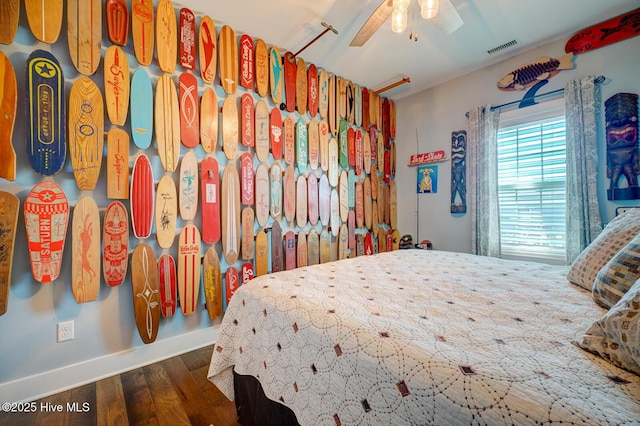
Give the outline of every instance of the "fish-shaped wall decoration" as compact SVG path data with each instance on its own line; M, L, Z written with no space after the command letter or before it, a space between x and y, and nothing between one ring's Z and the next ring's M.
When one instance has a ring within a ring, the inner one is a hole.
M564 69L573 69L575 65L573 62L573 53L569 53L558 59L547 57L541 57L535 60L530 64L522 66L501 78L497 83L498 90L509 91L522 90L531 87L541 81L549 79Z

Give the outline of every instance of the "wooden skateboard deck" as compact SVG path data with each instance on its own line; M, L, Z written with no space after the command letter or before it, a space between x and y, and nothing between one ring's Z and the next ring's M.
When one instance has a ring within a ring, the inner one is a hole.
M349 167L348 154L348 125L345 119L340 120L338 135L339 135L339 163L341 168L346 169Z
M217 41L215 24L209 16L206 15L201 18L198 34L199 46L199 63L201 76L204 82L208 84L212 84L215 78L217 69L217 54L216 45Z
M255 257L254 236L253 232L255 219L254 211L252 207L246 207L241 211L242 241L241 252L243 260L251 260Z
M378 250L381 254L382 253L387 251L386 242L387 242L385 229L383 228L382 227L378 229L377 240L378 246Z
M395 103L392 99L389 102L389 129L390 137L395 140L396 134L396 112Z
M222 132L223 150L227 159L232 160L236 159L239 140L239 125L238 112L235 98L227 96L223 102L222 111Z
M104 59L104 76L105 102L108 116L111 123L120 126L124 125L127 117L130 98L130 77L128 60L123 50L117 46L111 46L106 51Z
M304 118L301 117L296 124L296 162L299 173L303 173L306 171L308 160L308 143L307 126L305 122Z
M266 226L267 224L270 212L270 194L269 173L267 167L263 164L259 164L256 170L255 179L255 186L256 218L260 226Z
M356 227L360 228L364 227L364 190L362 182L355 182L355 213Z
M355 125L355 97L354 86L351 81L347 81L346 86L346 118L349 125Z
M336 88L338 96L336 102L336 109L338 114L338 118L346 120L347 116L347 96L346 92L347 88L347 80L342 77L337 77Z
M353 210L349 210L348 215L347 223L348 233L348 247L351 249L355 249L355 243L356 245L355 236L355 230L356 226L355 217L355 213Z
M220 31L219 38L219 55L220 81L224 91L228 94L235 94L238 84L238 68L239 64L238 55L238 49L235 32L229 25L223 25Z
M371 174L371 164L372 160L371 145L370 137L368 132L364 132L363 136L362 147L363 166L365 174Z
M15 180L17 159L15 151L12 144L12 140L17 108L17 83L14 69L10 61L4 53L0 51L0 177L11 181ZM2 30L2 24L0 21L0 33Z
M259 276L268 274L268 266L269 250L267 234L264 230L260 230L256 236L256 268L255 270L256 276Z
M241 142L243 146L251 147L255 145L255 115L253 97L250 93L244 93L241 98Z
M370 91L369 92L369 104L368 102L369 119L368 119L370 126L376 126L377 124L377 96L374 90Z
M319 205L319 212L320 220L324 226L328 226L331 212L331 189L326 175L324 174L320 177L318 193Z
M169 74L163 74L159 79L156 86L155 107L155 130L159 156L164 170L171 173L177 168L180 152L180 119L179 104L176 87L174 82Z
M579 54L627 39L635 36L640 35L640 27L637 22L640 22L640 8L639 8L583 29L572 36L567 42L565 46L565 52L570 53Z
M11 283L11 276L13 260L17 221L19 214L19 209L20 201L15 195L4 191L0 191L0 245L3 249L3 255L0 259L0 316L6 313L8 308L8 300Z
M355 172L358 176L362 175L363 167L363 135L361 130L357 129L355 132Z
M287 165L293 165L295 157L295 123L292 116L287 116L284 121L284 160Z
M226 271L225 276L225 280L226 284L225 289L226 301L225 306L228 306L229 303L236 290L237 290L240 284L238 270L234 267L229 267Z
M348 207L351 209L355 207L355 186L356 178L355 173L353 169L349 169L347 173L348 177Z
M329 182L332 187L336 187L338 183L339 163L338 143L335 138L331 138L329 142L329 160L328 167L329 165L328 176Z
M378 186L378 174L375 168L372 168L372 173L370 174L371 188L371 196L373 200L377 200Z
M240 273L241 286L242 285L246 284L255 277L255 273L253 265L251 262L247 262L243 264Z
M296 250L296 241L294 232L290 230L284 234L284 242L285 270L291 270L296 268L296 257L297 259Z
M328 124L326 120L321 120L319 123L319 151L320 167L323 172L327 172L329 167L329 131Z
M180 75L179 80L179 98L180 120L180 136L182 144L186 147L192 149L197 147L200 143L199 116L199 109L198 86L195 76L191 73L185 72Z
M318 180L315 174L309 174L307 181L307 198L308 206L307 210L309 223L314 226L317 224L319 216L319 193Z
M385 148L389 148L389 143L391 138L390 133L390 110L389 101L386 97L382 101L382 131L385 143Z
M377 229L379 225L378 210L378 206L377 201L373 201L372 204L372 225L371 229L373 233Z
M268 159L269 149L270 133L269 114L266 102L262 99L259 99L256 105L255 112L255 142L256 156L260 162L265 163Z
M396 145L394 141L393 140L390 144L389 154L390 156L389 165L390 171L390 175L392 178L395 177L396 169Z
M388 229L385 234L386 242L386 251L392 251L393 249L393 235L391 229Z
M147 149L151 144L153 129L153 109L154 105L152 84L148 74L143 68L138 68L134 73L131 82L130 96L131 124L131 134L135 145L141 149Z
M72 62L79 73L88 76L94 74L97 69L100 62L101 52L102 22L102 6L100 0L68 0L67 7L67 35L69 51Z
M401 239L399 232L397 229L394 229L392 233L392 250L398 250L399 248L400 239Z
M177 227L178 199L176 187L171 175L165 174L159 181L156 190L155 217L156 237L158 244L161 248L170 248L173 244Z
M320 237L320 263L326 263L331 261L331 237L329 233L325 227L321 232Z
M318 112L318 100L319 96L318 91L318 74L316 66L312 63L308 66L307 77L307 85L308 99L307 108L309 113L311 117L315 117Z
M295 111L296 91L296 74L297 76L296 58L291 52L287 51L284 55L283 61L284 71L284 88L286 103L286 109L289 113Z
M397 229L397 186L395 181L391 181L389 187L389 201L388 199L389 207L389 214L390 218L389 220L389 224L393 229Z
M43 50L36 50L27 58L25 77L26 104L27 139L27 153L31 166L36 172L46 176L54 175L62 169L66 156L66 129L67 125L66 110L65 82L62 70L56 58L51 54Z
M271 150L273 157L276 161L281 159L283 155L283 126L282 117L279 108L272 108L270 115L270 142Z
M112 128L107 135L107 198L112 199L128 199L129 195L129 134L121 128Z
M52 44L56 42L59 36L61 30L63 13L63 0L49 0L45 2L41 0L25 0L25 10L30 30L36 39L45 43ZM8 20L11 24L6 29L7 32L14 35L18 25L19 5L19 0L14 0L15 6L12 7L11 18Z
M285 169L283 183L283 195L284 213L288 223L293 226L293 221L295 217L296 207L296 189L295 172L292 164Z
M283 270L283 252L282 235L282 231L279 222L275 221L272 226L271 231L271 247L272 273L278 272Z
M207 244L214 244L218 242L221 236L220 221L220 204L219 171L218 163L215 157L209 156L203 159L201 163L201 182L202 222L202 241Z
M352 126L347 129L347 150L348 148L347 155L348 165L351 167L355 167L356 163L356 158L355 135L355 130Z
M191 224L187 224L182 230L179 237L177 274L178 292L182 311L185 316L193 314L198 302L201 272L200 267L201 262L200 258L201 242L200 234L197 227Z
M191 70L195 70L196 48L196 29L195 25L196 19L194 14L189 8L181 8L179 12L179 20L180 24L179 37L179 58L180 64L184 69Z
M239 53L240 57L240 85L251 91L254 85L254 72L255 68L254 61L254 50L253 39L247 34L243 34L240 39L240 49Z
M362 98L362 115L361 119L362 123L361 125L365 131L368 131L370 123L369 121L370 117L369 108L369 100L370 98L368 89L365 87L363 87L361 96Z
M154 39L154 9L152 0L132 0L132 20L132 36L135 56L141 65L146 66L151 64L153 57L155 37Z
M336 77L333 73L329 78L328 83L328 108L327 112L330 131L333 136L336 137L338 132L337 105L337 101L336 97L337 93L336 89Z
M307 109L308 97L308 86L307 69L305 61L299 57L296 70L296 108L299 114L302 115L306 114Z
M140 154L135 161L132 172L130 188L130 200L131 220L133 232L136 238L143 239L148 238L151 232L154 202L153 173L149 159L145 154Z
M253 167L253 154L246 152L240 156L241 169L240 173L241 189L241 203L245 205L253 205L255 201L255 197L254 193L255 187Z
M369 178L365 176L363 186L363 199L364 219L365 227L370 230L372 227L372 210L371 187L371 183Z
M338 259L340 260L348 258L348 229L346 224L342 224L340 228L338 240Z
M156 9L156 52L158 64L161 71L171 74L175 71L177 52L178 39L177 20L176 14L171 0L159 0Z
M384 98L376 94L375 96L376 104L376 125L378 129L378 131L384 134L384 127L385 123L383 119L383 102Z
M103 266L103 274L105 282L110 286L118 286L122 284L126 278L128 265L128 253L129 231L128 214L124 205L119 201L114 201L109 204L106 210L104 217L102 238L103 250L102 260Z
M359 127L362 126L362 87L358 85L354 85L354 117L355 125Z
M182 158L179 174L179 196L178 196L180 216L182 220L187 221L194 220L197 212L199 183L198 176L198 165L197 158L194 152L190 150Z
M94 190L98 179L103 157L104 133L104 123L103 100L100 90L97 85L87 77L82 77L73 84L69 96L69 152L76 182L80 190Z
M274 47L271 47L269 56L270 78L269 80L270 84L271 97L277 108L282 103L283 75L282 58L278 49Z
M360 256L364 255L364 236L362 235L357 235L356 238L356 256Z
M322 69L319 74L318 81L319 94L318 95L318 112L322 119L327 119L328 110L329 94L329 87L328 74L326 70Z
M134 313L137 329L142 341L146 344L154 342L157 336L161 312L160 303L161 303L159 287L159 282L156 257L151 247L145 243L140 243L134 250L132 256L132 293Z
M380 173L384 173L384 157L385 153L384 142L384 138L382 133L378 133L377 138L377 149L376 147L377 155L377 164L378 170Z
M77 303L83 303L96 300L99 292L101 271L100 240L100 219L97 205L91 196L83 196L78 200L73 212L72 225L72 292Z
M168 254L164 254L159 257L157 264L158 271L161 313L163 317L168 318L173 316L177 309L177 285L176 266L174 258Z
M307 250L308 252L307 263L309 266L319 264L320 262L320 251L319 234L315 228L311 228L307 237Z
M319 156L320 152L319 145L319 122L315 119L311 119L308 126L308 153L309 165L312 170L317 170L319 163Z
M336 189L332 189L330 199L330 224L331 232L334 237L337 237L339 231L340 225L340 202L338 193Z
M384 223L388 225L390 224L390 189L388 185L384 185L383 188L383 201L382 205L384 208L383 212L384 214ZM382 217L382 215L379 216Z
M219 258L217 253L213 247L209 247L206 251L203 261L203 281L207 312L211 320L217 319L222 313L222 277Z
M371 151L372 163L377 165L377 145L378 141L377 132L377 128L373 125L372 124L369 128L369 132L370 142Z
M269 90L269 52L265 42L257 38L255 46L255 83L257 92L261 98L265 98Z
M305 227L308 219L308 210L307 187L307 183L306 179L304 175L300 175L297 180L296 193L296 223L298 227L303 228Z
M228 163L224 169L222 180L222 193L221 197L222 201L221 211L222 215L222 246L224 255L226 262L230 265L234 264L237 260L240 253L240 228L241 224L240 213L240 189L238 173L236 167L232 163Z
M206 87L201 97L200 110L200 142L205 152L210 153L214 152L217 147L218 137L218 126L219 122L218 115L218 101L214 90L210 87Z
M364 247L364 254L367 255L371 255L373 254L373 250L372 235L369 231L365 234Z
M298 234L297 247L297 267L304 267L308 265L308 249L305 232L301 229Z
M384 174L383 176L384 182L388 184L390 180L391 176L391 157L390 150L386 150L384 151L383 162L384 160L383 169Z
M129 19L129 12L127 4L124 0L106 0L106 18L108 38L113 44L121 46L126 46L128 37Z
M282 168L278 162L274 162L271 167L269 172L270 190L270 212L271 216L274 220L279 221L282 214Z
M348 219L347 218L349 207L348 198L349 200L349 189L348 176L347 171L343 170L340 175L339 182L339 212L341 220L344 222Z

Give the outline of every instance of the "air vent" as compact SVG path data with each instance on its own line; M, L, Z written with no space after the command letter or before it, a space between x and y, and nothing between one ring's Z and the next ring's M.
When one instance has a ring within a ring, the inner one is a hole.
M515 39L508 42L488 50L487 51L488 54L491 55L499 51L503 50L512 46L516 45L518 43Z

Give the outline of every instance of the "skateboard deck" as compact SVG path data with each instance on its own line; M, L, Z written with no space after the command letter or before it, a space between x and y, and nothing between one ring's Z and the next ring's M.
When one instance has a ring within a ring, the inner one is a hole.
M239 125L238 112L235 98L227 96L223 102L222 111L222 134L223 150L227 159L232 160L236 159L239 140Z
M17 83L14 69L10 61L4 53L0 51L0 156L0 177L11 181L15 180L17 157L12 142L17 106Z
M318 112L323 120L327 118L329 97L329 87L328 74L326 70L322 69L319 74L318 81Z
M196 156L194 152L190 150L183 156L180 167L179 176L179 191L178 202L181 220L188 221L194 220L197 212L199 183L198 174L198 164Z
M349 125L355 125L355 97L354 86L351 81L347 81L346 86L346 118Z
M274 162L271 167L269 172L270 192L270 212L271 216L274 220L279 221L282 214L282 194L283 190L282 185L282 168L278 162Z
M254 85L254 72L255 68L254 61L254 50L253 39L247 34L243 34L240 39L240 85L251 91Z
M395 103L392 99L389 102L389 133L391 138L395 140L396 134L396 112Z
M639 8L583 29L572 36L567 42L565 46L565 52L570 53L579 54L627 39L635 36L640 35L640 27L637 22L640 22L640 8Z
M217 146L218 138L218 126L219 122L218 115L218 101L214 90L210 87L206 87L201 97L200 110L200 142L205 152L210 153L214 152Z
M293 225L293 221L295 217L296 207L296 189L295 172L292 164L285 169L283 181L283 197L284 211L285 217L290 225Z
M161 301L159 291L159 282L156 257L151 247L145 243L140 243L135 248L132 255L132 292L134 315L137 329L142 341L146 344L154 342L157 336L161 313L160 305Z
M386 242L387 244L386 233L384 229L385 228L380 228L379 227L377 236L378 250L379 254L387 251Z
M270 78L269 79L271 97L277 108L282 102L283 80L283 75L282 58L278 49L274 47L271 47L269 57Z
M371 149L372 162L377 165L377 145L378 141L377 132L377 128L373 125L372 124L369 128L370 145Z
M363 170L363 135L361 130L357 129L355 132L355 173L360 176Z
M390 171L390 175L391 177L395 177L396 169L396 145L394 141L393 140L390 144L389 154L390 156L389 165Z
M154 9L152 0L132 0L131 15L132 36L134 48L134 52L138 62L143 66L147 66L151 64L153 57L155 39L154 28Z
M66 154L66 99L64 87L65 82L62 70L56 58L51 54L43 50L36 50L27 58L25 75L26 81L25 87L26 95L26 122L29 123L27 130L27 153L31 166L36 172L49 177L59 172L64 165Z
M371 196L373 200L377 200L378 188L378 174L375 168L372 168L372 173L370 174L371 188Z
M251 262L247 262L242 265L242 266L240 274L241 284L242 285L246 284L255 277L255 273L253 265Z
M149 159L145 154L140 154L135 161L132 172L130 188L130 200L131 220L133 232L136 238L143 239L148 238L151 232L154 202L153 173Z
M267 224L270 212L270 196L269 173L267 167L263 164L259 164L256 170L255 179L255 186L256 218L260 226L266 226Z
M284 69L284 86L286 109L289 112L295 112L296 90L296 80L297 74L296 59L292 52L288 51L284 53L283 63Z
M346 169L349 167L348 148L348 125L345 119L341 119L340 121L338 134L339 138L339 162L341 168Z
M269 250L267 234L264 230L260 230L256 236L256 265L255 272L256 276L259 276L268 274L268 266Z
M326 175L323 174L320 179L318 191L319 211L320 220L324 226L328 226L331 212L331 189Z
M131 134L135 145L141 149L147 149L151 144L153 129L153 109L154 105L153 98L153 90L150 78L144 68L138 68L134 73L131 82L130 96L131 124Z
M105 102L108 116L111 123L122 127L126 121L130 99L130 77L128 60L123 50L117 46L111 46L106 50L104 60L104 76Z
M319 234L315 228L311 228L307 237L307 249L308 253L307 260L307 265L311 266L320 263L320 251Z
M307 77L307 86L308 99L307 108L309 113L311 117L315 117L318 112L318 74L316 66L312 63L308 66Z
M253 232L255 217L254 211L252 207L245 207L241 213L242 239L241 254L243 260L251 260L255 257L254 236Z
M309 222L314 226L317 224L319 216L319 192L318 181L317 177L313 174L309 174L307 181L307 204L308 202L307 213Z
M274 160L280 160L283 155L283 126L282 117L278 108L272 108L270 115L270 140L271 150Z
M228 305L231 299L240 284L238 270L234 267L230 267L226 270L225 277L225 283L226 281L225 289L226 301L225 306L229 306Z
M271 231L271 247L272 273L278 272L283 270L283 255L282 232L279 222L275 221L272 226Z
M200 143L199 116L199 109L198 86L195 76L191 73L185 72L180 75L179 82L180 137L182 144L186 147L192 149L197 147Z
M384 127L385 123L383 117L383 104L384 98L376 94L375 96L376 104L376 125L378 129L378 131L384 134Z
M199 48L199 63L201 76L204 82L208 84L212 84L215 78L217 69L216 31L215 24L209 16L206 15L201 18L198 34Z
M342 77L337 77L337 82L336 82L338 97L337 95L336 107L339 119L345 119L346 121L347 115L347 80Z
M255 115L253 97L250 93L244 93L241 98L241 142L243 146L251 147L255 145Z
M388 229L385 234L386 244L385 242L386 247L386 251L388 251L388 252L393 250L393 234L391 230L392 229Z
M156 86L155 107L155 130L159 156L164 170L171 173L177 168L180 152L180 119L179 104L176 87L174 82L169 74L163 74L159 79Z
M20 4L19 0L9 0L2 3L0 7L0 43L3 44L8 45L12 44L18 28L20 9Z
M372 227L372 210L371 187L371 183L369 178L365 177L363 185L363 199L364 219L365 227L370 230Z
M359 127L362 126L362 87L358 85L354 85L354 117L355 125Z
M355 230L356 226L355 219L355 213L353 210L349 210L348 215L347 223L348 233L348 247L351 249L355 249L355 243L356 245L355 236Z
M307 187L307 183L306 179L304 175L300 175L297 180L296 189L296 223L298 227L303 228L305 227L308 219L308 210Z
M218 242L221 236L220 223L220 203L219 174L219 166L215 157L209 156L203 159L201 163L201 183L202 223L202 241L207 244L214 244Z
M296 124L296 164L299 172L303 174L306 170L308 161L308 141L307 126L305 122L304 118L301 117Z
M351 167L355 167L356 163L356 158L355 135L355 130L352 126L347 129L347 145L348 165Z
M296 268L296 261L297 257L296 252L296 241L294 232L290 230L284 234L284 242L285 270L291 270Z
M340 226L340 202L338 193L336 189L332 189L330 197L330 226L332 234L335 238L338 234Z
M79 73L88 76L95 73L100 62L101 54L102 22L102 6L100 0L68 0L67 5L67 34L68 46L71 59L74 66Z
M229 25L223 25L220 31L218 48L219 54L220 82L226 94L235 94L238 84L238 68L239 64L238 55L238 49L235 32Z
M327 112L330 131L333 136L336 137L338 129L337 110L337 101L336 97L337 93L336 88L336 77L333 73L329 78L328 83L328 108Z
M0 191L0 246L3 247L3 255L0 259L0 316L6 313L8 308L8 300L11 283L11 276L13 260L17 221L19 214L19 209L20 201L15 195L4 191Z
M348 256L348 251L349 249L348 244L349 240L348 233L348 229L346 224L342 224L340 228L338 240L338 260L346 259Z
M126 278L128 265L128 253L129 231L128 214L124 205L119 201L112 201L107 208L104 216L102 242L103 246L103 253L102 257L104 281L110 286L118 286L122 284Z
M106 18L108 39L114 44L121 46L126 46L128 37L129 19L129 12L127 4L124 0L106 0Z
M287 165L293 165L295 157L295 123L292 116L287 116L285 119L283 124L284 128L284 160Z
M325 227L321 232L320 237L320 263L326 263L331 261L331 237L329 233Z
M364 255L364 236L362 235L357 235L356 238L356 256L360 256Z
M167 318L171 317L175 314L177 307L177 285L176 266L174 258L168 254L164 254L159 257L157 265L158 269L161 313L163 317Z
M384 162L383 167L383 171L384 175L383 176L384 182L388 184L390 180L391 176L391 155L390 150L385 150L384 153L383 160Z
M329 131L328 124L326 120L321 120L319 123L319 153L320 167L323 172L327 172L329 167Z
M338 183L339 163L338 143L335 138L331 138L329 142L329 151L328 176L329 182L332 187L336 187Z
M308 126L308 153L309 165L312 170L317 170L319 163L319 124L316 119L311 119Z
M385 153L384 142L384 138L382 133L378 133L377 138L377 145L376 149L377 153L377 166L378 170L380 173L384 173L384 159Z
M69 98L69 152L74 175L79 190L94 190L98 179L103 157L104 133L104 116L102 95L97 85L87 77L82 77L74 83L70 91Z
M299 114L302 115L306 114L307 109L308 97L308 84L307 69L305 61L301 58L299 58L297 63L296 74L296 108Z
M391 181L389 187L389 201L388 199L389 207L389 224L393 229L397 229L397 186L395 181Z
M349 187L348 176L347 171L343 170L340 175L339 182L339 207L340 217L343 222L347 221L347 217L349 208Z
M107 198L112 199L128 199L129 195L129 134L121 128L112 128L107 135Z
M384 208L384 223L388 225L390 225L390 188L388 185L384 185L383 190L383 202L382 204Z
M200 258L201 242L200 234L197 227L192 224L188 224L181 230L179 238L177 275L178 293L183 314L186 316L193 314L198 302L201 272L200 267L201 262Z
M228 163L224 169L222 180L222 192L221 196L222 204L221 208L222 218L222 246L225 259L228 265L232 265L237 261L240 254L240 228L241 224L240 213L240 189L238 173L234 164Z
M245 205L253 205L255 201L254 191L255 187L253 167L253 154L246 152L240 156L241 169L240 173L241 189L241 203Z
M368 89L365 87L363 87L361 96L362 98L362 104L361 108L362 112L361 120L362 124L361 125L365 131L369 130L370 125L369 118L370 120L369 105L369 100L370 98Z
M376 120L377 122L377 96L374 90L370 91L369 92L369 104L368 102L369 119L368 119L370 126L375 126L377 125Z
M178 199L176 187L171 175L165 174L159 181L156 190L155 217L156 237L159 247L169 249L173 244L177 227Z
M91 196L83 196L78 201L73 211L72 226L72 292L77 303L90 302L96 300L99 292L101 272L100 237L100 217L97 205Z
M392 233L392 250L394 250L394 251L399 249L400 237L399 231L396 229L394 229Z
M348 177L348 207L351 209L355 207L355 186L356 178L355 173L353 169L349 169L347 173Z
M360 228L364 227L364 190L362 182L355 182L355 215L356 227Z
M179 21L180 25L179 36L179 58L180 64L184 69L191 70L195 70L196 48L196 29L195 25L196 19L194 14L189 8L181 8L179 12Z
M382 102L382 131L385 143L385 148L389 148L389 143L391 138L390 133L390 111L389 100L385 97Z
M257 101L255 112L255 142L256 156L260 162L264 163L268 160L270 135L269 114L266 102L262 99Z
M304 267L308 265L308 249L305 232L301 229L298 234L297 247L297 267Z
M175 71L176 64L178 39L177 18L171 0L159 0L156 9L156 52L158 64L161 71L171 74Z
M374 254L373 250L372 233L370 232L366 232L364 240L364 255L370 255Z
M50 44L56 43L62 27L63 7L63 0L50 0L46 1L38 0L25 0L25 8L27 19L31 32L37 40ZM15 5L12 9L11 17L8 21L9 25L5 31L14 35L18 25L19 4L19 0L14 0Z
M363 136L362 147L362 155L363 159L362 159L364 171L367 175L371 173L371 164L372 160L371 145L370 137L368 132L364 132Z
M373 201L372 204L372 225L371 229L373 233L377 229L379 225L378 210L378 206L377 201Z
M222 279L219 256L213 247L209 247L206 251L203 261L203 279L206 308L210 319L213 320L218 318L222 313Z
M255 76L256 90L261 98L265 98L269 90L269 52L266 44L262 39L257 39L255 46Z

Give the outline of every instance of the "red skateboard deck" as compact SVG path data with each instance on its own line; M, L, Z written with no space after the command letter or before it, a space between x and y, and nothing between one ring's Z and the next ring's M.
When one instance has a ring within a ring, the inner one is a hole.
M361 130L357 129L355 132L355 173L360 176L363 170L363 135Z
M349 210L348 215L347 223L348 231L348 247L351 249L355 249L355 230L356 226L355 219L355 213L353 210Z
M100 240L100 218L97 204L90 196L83 196L78 200L73 212L72 227L72 290L76 303L82 303L96 301L99 292L101 271Z
M304 118L300 117L296 124L296 164L299 172L303 174L306 170L308 161L308 135L307 126Z
M243 260L251 260L255 257L254 236L253 232L255 219L254 211L252 207L245 207L241 213L242 239L241 254Z
M224 170L222 178L222 192L221 196L222 202L222 206L221 210L222 216L222 246L224 255L226 262L230 265L234 264L237 260L240 253L240 228L241 224L240 211L240 187L238 173L236 167L232 163L228 163Z
M315 119L311 119L308 126L308 155L309 165L312 170L317 170L319 163L320 148L319 145L319 122Z
M283 75L282 58L278 49L274 47L271 47L269 56L270 76L269 80L270 86L271 97L277 108L281 104L282 100L283 80Z
M297 267L304 267L308 265L308 249L305 232L301 229L298 234L297 247Z
M218 254L213 247L209 247L205 253L203 264L203 277L206 306L209 318L213 320L219 317L222 313L222 307L223 303L222 294L222 276L220 268L220 262Z
M253 167L253 154L246 152L240 156L241 169L240 173L241 187L241 203L245 205L253 205L255 200L254 191L255 187Z
M185 316L192 315L195 311L198 300L200 284L200 263L200 253L201 243L200 234L197 227L191 224L187 224L182 230L179 237L177 277L179 298L182 311Z
M338 243L338 260L346 259L348 256L348 252L349 248L348 243L349 241L347 223L341 225L339 232Z
M174 258L168 254L164 254L159 257L157 266L158 270L160 297L161 315L166 318L172 317L175 314L177 306L177 287L176 266Z
M640 8L607 20L586 28L573 35L567 42L565 46L565 52L570 53L579 54L627 39L635 36L640 35Z
M318 74L316 66L312 62L308 68L307 74L308 84L308 106L307 104L308 111L311 117L315 117L318 112L318 103L319 99L318 86Z
M260 226L266 226L268 221L270 209L270 196L269 173L267 167L263 164L259 164L256 170L255 179L255 186L256 218Z
M307 181L307 190L308 210L307 208L308 218L309 222L314 226L317 224L319 216L319 193L318 180L314 174L309 174Z
M179 80L179 98L180 120L180 135L182 144L186 147L192 149L197 147L200 143L199 116L199 109L198 86L195 76L191 73L185 72L180 75Z
M365 234L364 249L364 254L367 255L371 255L373 254L373 250L372 235L369 231Z
M255 115L253 97L250 93L244 93L241 98L241 142L243 146L251 147L255 145Z
M329 167L329 130L328 123L325 119L319 122L319 153L320 167L323 172L327 172Z
M270 133L269 114L266 102L262 99L259 99L256 105L255 112L255 142L256 156L260 162L265 163L268 159L269 149Z
M284 160L287 165L293 165L295 157L295 123L292 116L287 116L284 121Z
M282 231L279 222L274 221L271 229L271 249L272 269L272 273L278 272L283 270L283 252L282 235Z
M155 215L156 237L158 244L161 248L170 248L173 244L177 227L177 210L178 200L176 187L171 175L166 174L159 180L156 190L157 201L155 205Z
M290 230L284 236L284 246L285 266L285 270L291 270L296 268L296 257L297 259L296 250L296 241L294 232Z
M130 188L130 200L131 220L133 232L136 238L143 239L148 238L151 232L154 202L153 173L149 159L145 154L140 154L136 159L133 167Z
M382 102L382 118L383 124L381 129L383 133L385 148L389 148L389 145L391 137L390 132L390 106L388 98L384 98Z
M269 90L269 53L265 42L257 38L255 48L255 76L256 90L260 97L265 98Z
M239 125L238 112L235 98L229 96L224 99L222 110L222 132L223 150L227 159L232 160L236 159L239 140Z
M179 104L176 87L174 82L169 74L163 74L159 79L156 86L155 107L155 130L159 156L164 170L171 173L175 170L178 164L180 151L180 119Z
M200 139L203 149L206 153L210 153L214 152L217 146L218 138L218 126L219 122L218 111L219 111L217 98L214 90L210 87L206 87L201 97L200 110Z
M307 237L307 246L308 254L307 263L309 266L321 263L320 262L320 251L319 234L315 228L311 228Z
M283 183L283 200L285 217L288 223L292 225L295 217L296 207L296 189L295 172L292 164L285 169Z
M362 182L355 182L355 215L356 227L360 228L364 227L364 190Z
M0 52L0 135L0 177L11 181L15 180L16 170L16 154L12 144L12 140L17 106L17 84L15 72L13 67L7 56L2 52ZM2 24L0 21L0 29Z
M390 170L390 175L391 177L395 177L396 171L396 146L394 141L393 140L390 144L390 150L389 148L390 158L390 166L389 164Z
M308 96L307 90L308 88L307 69L305 61L300 57L297 64L296 81L296 109L300 115L305 115L307 110Z
M124 205L119 201L112 201L107 208L104 216L102 241L103 245L103 274L105 282L110 286L118 286L122 284L126 277L128 266L128 253L129 231L128 214Z
M220 29L219 40L219 55L220 81L224 91L228 94L235 94L238 84L238 68L239 64L238 55L238 49L235 32L230 26L225 25Z
M171 74L174 72L176 64L178 39L177 18L171 0L159 0L156 9L156 49L157 59L159 67L163 72Z
M198 167L197 158L194 152L190 150L183 157L181 163L179 175L179 210L182 220L187 221L194 220L197 212L199 183L198 176Z
M296 223L298 227L303 228L306 226L308 218L308 212L307 187L307 183L306 179L304 175L300 175L297 180L296 191Z
M144 68L138 68L134 73L131 81L130 98L131 134L135 145L141 149L146 149L151 145L153 130L154 115L153 112L154 107L153 90L150 78Z
M192 11L186 8L181 8L179 14L180 25L179 48L179 56L180 64L184 69L191 70L195 70L196 49L195 16Z
M326 119L328 114L329 90L329 85L328 74L326 70L322 69L319 74L318 83L319 92L318 107L318 111L322 119Z
M226 284L225 288L226 302L225 306L229 306L228 305L231 299L240 284L238 272L235 267L229 267L225 274L225 278Z
M280 220L282 213L282 193L283 189L282 186L282 168L278 162L274 162L271 167L269 172L270 190L270 213L272 218L276 221Z
M347 145L348 165L351 167L355 167L356 161L355 133L355 129L352 127L347 128Z
M369 120L370 116L369 107L369 101L370 97L368 89L364 86L362 89L362 118L361 116L362 126L366 132L367 130L368 132L370 123Z
M287 51L284 55L284 86L286 102L286 109L289 113L295 111L296 91L296 77L297 73L296 58L291 52Z
M4 191L0 191L0 246L3 247L4 255L0 260L0 316L6 313L8 308L8 300L11 283L11 276L13 260L17 221L19 214L19 209L20 201L15 195Z
M130 83L129 64L125 53L119 46L111 46L106 51L104 61L104 76L105 102L110 123L120 126L124 125L127 117L130 98Z
M271 150L274 160L280 160L283 155L283 140L282 136L283 130L283 124L282 119L279 108L272 108L270 115L270 140Z
M102 24L102 6L100 0L68 0L67 7L67 36L69 52L72 62L77 71L82 74L88 76L95 73L100 62L101 52Z
M247 34L243 34L240 39L240 85L252 91L254 84L254 52L253 39Z
M154 9L152 0L132 0L132 36L135 55L138 61L142 65L147 66L151 64L153 56L155 38L154 37Z
M256 236L256 265L255 272L256 276L259 276L268 274L268 266L269 248L267 235L264 230L260 230Z
M135 320L138 332L143 342L146 344L154 342L157 336L161 313L160 305L159 282L155 255L151 247L145 243L140 243L134 250L132 256L132 294Z
M126 46L128 37L129 19L129 12L127 4L124 0L106 0L106 15L107 31L109 39L113 44L121 46Z
M61 30L64 4L62 0L49 0L45 2L41 0L25 0L25 9L28 23L31 31L35 38L40 41L51 44L55 43L59 36ZM9 34L15 35L18 24L19 6L20 2L16 0L11 12L11 16L9 20L11 23L6 29Z
M247 283L255 277L255 274L253 265L251 262L247 262L242 265L241 274L241 285L247 284Z
M324 174L320 177L318 193L319 205L319 212L320 220L324 226L328 226L330 218L331 210L331 189L326 175Z
M220 200L219 177L219 167L215 157L205 157L201 163L201 177L202 219L202 241L208 244L216 244L220 239L221 234L220 225Z
M384 153L384 160L383 158L384 163L383 167L384 177L384 181L385 183L389 183L391 176L391 161L390 150L385 150Z
M390 137L395 140L396 134L396 113L395 102L391 100L389 102L389 129Z
M209 84L213 84L216 74L217 67L216 32L215 24L209 16L206 15L201 18L198 34L199 40L199 63L201 76L204 82Z

